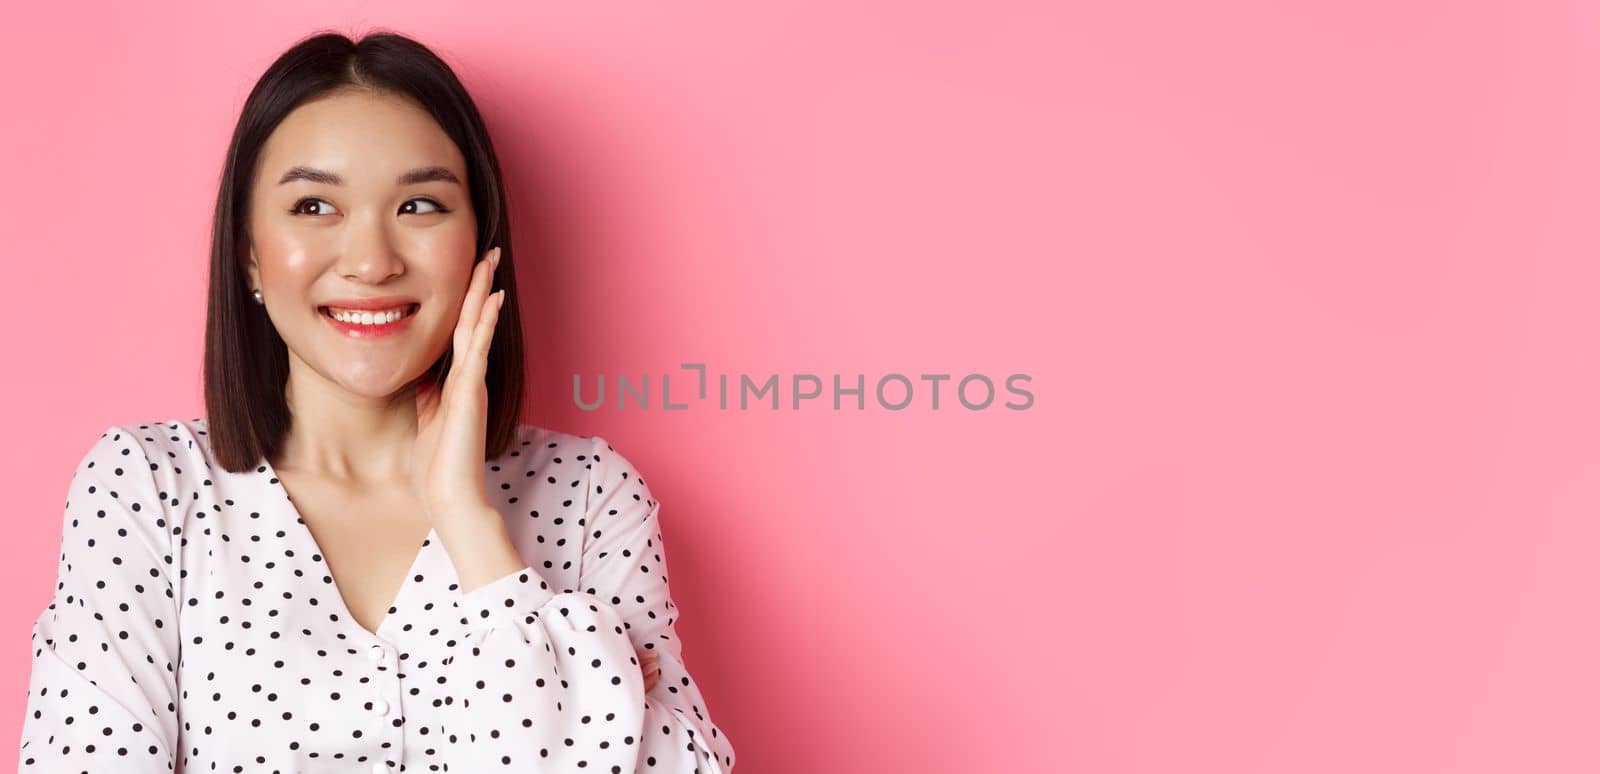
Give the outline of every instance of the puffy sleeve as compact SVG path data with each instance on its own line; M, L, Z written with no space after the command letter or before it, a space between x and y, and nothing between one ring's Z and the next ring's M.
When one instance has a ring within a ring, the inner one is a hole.
M29 688L19 752L19 772L80 772L92 770L141 774L174 771L178 729L176 676L179 648L171 539L149 460L132 434L117 425L107 428L80 461L69 484L61 528L60 553L54 595L33 623Z
M470 621L470 641L459 644L446 668L459 703L453 709L454 725L445 729L447 741L455 746L448 760L470 771L529 771L535 766L617 773L730 774L736 759L730 740L711 719L702 695L688 671L674 625L678 613L670 595L656 502L637 470L599 435L593 438L578 591L557 593L529 566L468 592L460 601ZM660 679L647 696L637 650L653 650L659 655Z

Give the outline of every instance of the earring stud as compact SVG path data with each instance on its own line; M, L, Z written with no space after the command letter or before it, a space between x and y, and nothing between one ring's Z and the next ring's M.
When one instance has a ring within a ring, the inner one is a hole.
M252 290L252 295L255 302L260 305L264 305L264 299L262 294L259 289Z

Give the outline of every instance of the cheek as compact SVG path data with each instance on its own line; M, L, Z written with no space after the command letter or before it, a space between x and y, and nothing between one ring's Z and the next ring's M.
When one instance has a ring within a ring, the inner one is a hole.
M277 297L284 298L308 295L317 280L318 273L308 251L295 248L278 248L258 247L258 259L261 275L260 283L274 292Z
M296 277L309 271L309 266L320 248L314 241L294 232L269 228L255 233L254 243L257 259L267 281L277 283L293 283Z
M437 278L442 282L459 282L463 288L475 261L474 255L476 236L470 230L458 229L431 229L410 239L404 249L411 258L415 268Z
M473 254L474 242L470 235L467 239L417 246L410 252L414 256L409 268L415 275L425 275L429 293L442 299L459 301L464 295L470 282L477 259Z

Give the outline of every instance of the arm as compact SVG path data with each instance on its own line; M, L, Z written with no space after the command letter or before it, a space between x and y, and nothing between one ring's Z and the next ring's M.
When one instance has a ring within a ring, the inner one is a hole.
M671 772L731 773L736 755L726 735L710 718L705 701L688 671L674 624L679 614L671 596L659 517L660 505L635 467L600 437L596 435L587 532L580 572L580 586L619 611L627 635L613 640L630 654L640 649L657 653L661 678L646 699L646 723L640 759L655 758L655 765Z
M704 701L686 669L673 625L677 614L669 593L658 518L659 506L632 465L596 435L585 514L586 532L579 571L580 591L557 593L529 566L466 593L461 602L474 633L461 644L447 666L449 683L455 688L459 720L445 730L446 741L455 740L451 763L479 770L524 770L530 764L583 766L597 772L659 772L663 774L731 774L736 757L727 736L710 720ZM657 652L662 676L649 695L644 694L637 650ZM470 706L494 704L491 712L472 713ZM478 718L499 718L485 727Z
M149 774L173 771L178 734L176 670L179 648L171 539L161 497L154 484L149 461L134 437L118 426L108 427L80 461L69 486L61 531L56 593L33 623L31 672L19 754L19 772L74 772L94 770Z

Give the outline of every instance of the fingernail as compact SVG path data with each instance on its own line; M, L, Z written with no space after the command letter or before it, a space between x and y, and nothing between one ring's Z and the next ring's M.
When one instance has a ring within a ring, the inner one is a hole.
M490 258L492 266L497 267L500 258L501 250L499 247L495 247L492 252Z

